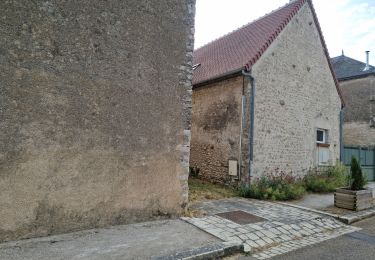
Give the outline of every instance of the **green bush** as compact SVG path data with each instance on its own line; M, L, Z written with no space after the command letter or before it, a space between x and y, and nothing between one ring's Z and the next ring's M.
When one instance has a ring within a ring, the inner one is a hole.
M346 186L348 182L348 176L346 167L342 164L338 162L335 166L331 166L322 171L318 171L314 170L305 176L304 180L305 186L307 191L316 192L330 192L335 191L335 189L339 187Z
M238 190L239 195L243 197L259 199L270 200L281 200L281 201L301 198L306 192L302 181L294 176L283 173L278 173L276 174L269 174L260 178L256 179L249 187L243 186L239 187Z
M350 172L351 184L350 186L351 190L359 190L363 189L367 182L362 172L362 170L356 158L353 155L351 162L351 168Z

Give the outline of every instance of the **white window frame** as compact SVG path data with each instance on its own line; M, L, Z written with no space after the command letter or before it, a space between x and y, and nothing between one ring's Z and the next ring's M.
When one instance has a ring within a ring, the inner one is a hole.
M316 143L321 144L328 144L328 130L320 128L317 128L316 131ZM319 141L317 140L318 138L318 131L324 132L323 133L323 141Z

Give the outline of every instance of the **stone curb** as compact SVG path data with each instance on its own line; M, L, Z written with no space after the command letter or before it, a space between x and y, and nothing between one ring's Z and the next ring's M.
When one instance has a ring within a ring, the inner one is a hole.
M344 223L349 225L356 222L370 217L375 216L375 207L365 210L358 212L356 212L349 214L341 216L336 214L333 214L326 212L310 208L283 202L279 202L277 203L282 204L288 206L305 210L323 215L329 216L334 218Z
M154 258L152 259L159 260L174 260L181 259L185 260L212 259L216 259L231 255L237 253L243 252L244 247L242 243L224 242L206 246L197 248L190 250L176 253L176 254L165 256Z
M338 219L346 224L351 224L356 222L370 217L375 216L375 207L372 208L358 212L345 215L338 217L340 218Z
M339 215L326 212L310 208L293 204L282 202L276 202L283 205L292 207L308 211L323 215L324 215L335 218L335 219L339 219L340 217Z

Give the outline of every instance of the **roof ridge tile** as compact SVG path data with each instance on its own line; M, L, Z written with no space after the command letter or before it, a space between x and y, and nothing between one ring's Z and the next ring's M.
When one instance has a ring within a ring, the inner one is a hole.
M194 70L193 79L193 84L197 84L227 73L229 71L233 71L242 68L250 69L252 65L256 62L272 43L307 0L295 0L243 26L195 50L193 56L194 64L202 64Z
M327 48L316 13L311 0L294 0L279 8L211 42L195 50L193 54L193 64L202 64L193 71L193 85L202 84L210 80L220 77L229 73L239 71L242 69L250 70L257 61L303 6L307 3L312 13L314 22L318 31L323 49L327 59L328 64L343 105L344 103L338 83L329 56Z
M264 14L264 15L253 20L244 25L241 26L227 33L204 44L196 49L194 50L197 51L213 43L230 35L235 32L240 30L248 26L249 25L254 23L284 8L290 5L295 4L296 1L302 1L304 2L306 0L296 0L289 2L278 8L268 13Z

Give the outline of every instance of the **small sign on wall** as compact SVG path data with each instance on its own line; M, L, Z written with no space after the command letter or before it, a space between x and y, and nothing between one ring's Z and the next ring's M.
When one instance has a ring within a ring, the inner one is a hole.
M237 176L237 161L235 160L229 160L229 175L232 176Z

